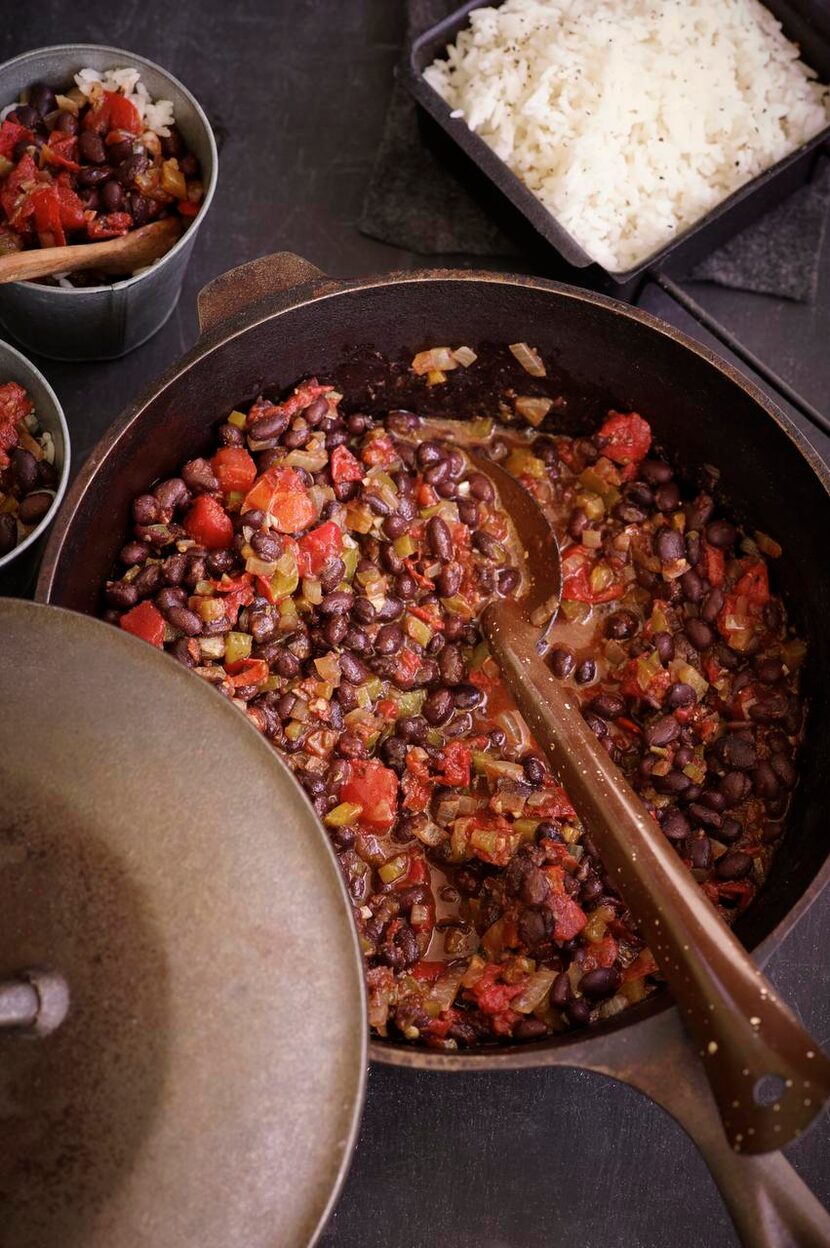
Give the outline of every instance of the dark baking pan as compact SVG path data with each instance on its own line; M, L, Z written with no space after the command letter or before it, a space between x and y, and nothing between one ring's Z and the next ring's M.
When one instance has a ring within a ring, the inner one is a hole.
M602 284L620 288L624 296L634 291L644 275L665 269L676 272L688 268L809 181L819 149L830 137L830 124L789 156L741 187L668 244L636 266L621 272L610 271L597 264L554 216L462 118L452 118L450 107L422 76L425 68L443 55L447 44L453 42L472 10L483 7L484 0L470 0L410 42L399 74L407 89L467 157L512 204L538 234L575 269L588 270L580 279L591 285ZM830 7L825 0L766 0L765 6L781 21L785 34L801 46L803 59L826 81L830 80Z
M194 349L130 406L93 452L73 485L53 528L37 587L38 598L90 614L100 611L102 585L116 563L134 495L211 445L211 428L235 406L254 398L263 387L282 389L309 372L333 376L354 401L383 404L384 366L378 359L372 374L354 349L367 344L391 359L437 342L477 344L530 340L557 366L553 384L568 393L568 429L591 428L609 405L640 410L689 476L713 461L721 468L720 494L733 513L770 533L790 556L781 561L778 588L787 595L795 622L811 644L807 684L814 700L802 770L778 863L755 905L745 914L737 932L762 964L830 880L825 812L830 804L830 726L815 710L830 702L830 653L825 640L830 607L830 582L826 570L826 536L830 528L830 473L794 425L747 379L682 333L637 309L587 291L526 277L441 270L335 283L296 257L278 256L252 262L215 281L199 296L202 336ZM370 1048L376 1061L440 1071L575 1066L603 1072L638 1088L674 1114L702 1149L746 1244L761 1248L798 1244L830 1245L830 1221L779 1153L752 1157L731 1153L702 1073L665 992L593 1032L455 1054L430 1052L402 1042L375 1040ZM468 408L493 401L493 392L469 370Z

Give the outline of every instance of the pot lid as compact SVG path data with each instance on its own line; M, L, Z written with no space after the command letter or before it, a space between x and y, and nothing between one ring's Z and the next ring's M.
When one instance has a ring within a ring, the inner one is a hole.
M284 763L236 709L167 657L106 624L65 611L9 600L0 603L4 659L0 676L0 981L34 971L49 1035L0 1030L0 1244L23 1248L151 1248L288 1247L312 1242L336 1194L353 1142L363 1098L366 1032L360 956L346 892L324 832ZM62 1022L61 982L68 987L68 1012Z

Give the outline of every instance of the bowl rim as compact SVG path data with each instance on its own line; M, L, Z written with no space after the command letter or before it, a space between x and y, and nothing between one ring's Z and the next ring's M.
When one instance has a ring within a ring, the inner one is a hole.
M121 281L93 286L68 288L59 286L48 286L41 282L10 283L12 286L35 287L48 291L49 295L81 297L102 292L125 290L157 272L191 240L210 207L218 180L218 148L212 127L204 110L194 95L174 74L149 58L125 49L101 44L80 42L68 44L49 45L24 52L0 64L0 77L7 70L49 53L77 54L85 51L110 54L115 58L128 58L123 63L150 68L161 75L188 99L206 136L211 156L211 173L205 188L200 211L172 248L148 268ZM6 106L0 100L0 107Z
M22 367L23 371L29 373L42 386L53 406L63 440L63 465L52 503L44 517L24 539L4 555L0 556L0 571L9 566L16 557L35 544L53 521L62 503L68 486L71 456L71 442L68 425L62 406L52 386L44 375L24 353L4 339L0 338L0 384L2 384L3 357L7 354L13 357ZM35 404L35 415L39 414Z

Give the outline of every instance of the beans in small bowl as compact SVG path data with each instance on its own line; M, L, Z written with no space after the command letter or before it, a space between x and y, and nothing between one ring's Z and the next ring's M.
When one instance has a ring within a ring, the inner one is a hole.
M65 487L68 468L68 437L62 415L53 394L41 377L24 358L6 344L0 344L0 370L6 366L25 381L9 380L0 383L0 568L21 553L47 527Z
M198 214L203 194L198 158L187 150L173 118L173 104L164 100L151 100L137 69L124 68L102 72L82 68L72 83L56 89L42 81L33 83L0 123L0 254L30 248L92 242L120 236L149 222L175 213L187 225ZM99 285L108 279L93 269L58 280L77 285Z
M557 409L551 399L505 391L501 424L479 414L451 428L408 411L362 412L331 385L310 378L279 401L262 397L220 423L211 456L195 456L135 499L119 567L105 587L105 618L168 652L223 694L284 754L331 836L353 904L367 967L370 1023L376 1032L444 1049L537 1038L598 1023L645 999L659 984L657 965L564 791L557 785L502 680L477 624L491 596L522 592L522 554L492 483L477 471L468 450L482 445L531 491L560 534L565 583L550 666L580 701L585 718L723 918L729 921L749 905L770 868L796 776L803 710L797 675L806 654L767 575L781 548L765 533L742 531L720 512L710 492L686 489L639 413L611 411L588 438L538 429ZM411 363L427 388L442 385L449 370L475 368L476 354L465 347L420 352ZM533 378L545 365L526 343L510 349Z

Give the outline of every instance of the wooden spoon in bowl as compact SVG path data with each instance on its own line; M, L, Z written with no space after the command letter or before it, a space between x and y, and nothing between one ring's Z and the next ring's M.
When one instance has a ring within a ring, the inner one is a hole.
M122 236L99 242L20 251L8 254L0 258L0 283L26 281L52 275L94 269L110 274L129 274L151 264L169 251L181 235L181 222L175 217L167 217L132 231Z
M830 1095L830 1063L725 924L584 719L576 692L555 678L542 656L552 644L562 579L557 539L534 499L513 477L482 453L473 455L477 468L493 482L525 548L527 590L521 597L493 599L482 614L481 627L505 680L556 776L599 849L605 868L638 921L700 1055L732 1147L738 1152L757 1153L781 1148L808 1128Z

